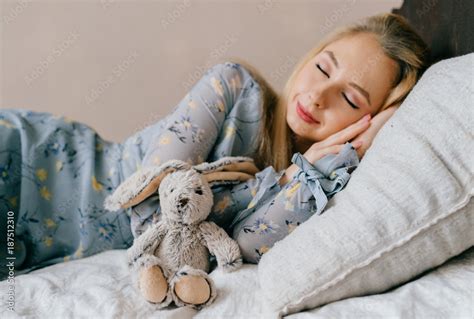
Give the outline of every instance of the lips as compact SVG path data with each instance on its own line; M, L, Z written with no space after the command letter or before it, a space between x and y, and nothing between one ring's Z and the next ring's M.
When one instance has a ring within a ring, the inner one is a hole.
M296 110L301 119L302 119L306 122L311 124L314 123L320 123L312 117L311 114L307 113L303 107L298 101L297 103Z

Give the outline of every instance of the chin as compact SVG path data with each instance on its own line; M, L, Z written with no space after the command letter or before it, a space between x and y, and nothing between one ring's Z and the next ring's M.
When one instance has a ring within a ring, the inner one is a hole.
M297 138L302 140L309 141L313 141L315 142L320 139L317 139L318 135L316 131L320 131L320 128L316 128L310 125L299 118L297 114L293 114L295 115L291 116L287 119L287 123L290 129Z

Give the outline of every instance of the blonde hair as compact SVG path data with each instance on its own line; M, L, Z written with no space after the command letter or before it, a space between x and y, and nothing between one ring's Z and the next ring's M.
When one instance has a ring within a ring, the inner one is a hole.
M298 74L306 63L331 43L340 39L362 33L370 33L375 35L385 54L398 63L398 74L389 93L378 112L392 106L399 106L409 93L428 65L429 50L427 45L411 27L406 19L399 15L391 13L385 13L372 16L347 26L337 29L322 40L319 44L304 55L294 68L287 81L279 98L274 89L269 85L256 69L241 59L232 58L232 61L239 63L246 67L259 83L263 92L263 117L257 144L257 150L255 156L256 165L261 169L267 166L272 166L278 171L285 169L289 166L292 154L293 144L291 136L291 131L286 122L286 112L288 95Z

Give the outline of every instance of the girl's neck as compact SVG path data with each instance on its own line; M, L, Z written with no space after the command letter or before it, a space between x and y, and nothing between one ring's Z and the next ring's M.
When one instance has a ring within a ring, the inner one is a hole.
M298 136L291 131L292 151L293 154L297 152L304 154L311 146L314 142L307 140L304 139Z

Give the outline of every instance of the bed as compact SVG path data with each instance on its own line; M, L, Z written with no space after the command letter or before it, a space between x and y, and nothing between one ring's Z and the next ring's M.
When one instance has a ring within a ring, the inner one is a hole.
M132 286L126 263L126 250L111 250L89 257L47 267L16 277L14 285L7 281L0 282L2 305L0 316L4 318L30 317L35 318L68 318L72 317L103 318L146 318L150 317L169 318L278 318L281 314L268 307L262 293L257 265L246 264L237 272L226 274L215 268L210 274L216 285L218 296L213 304L199 311L188 308L177 308L173 306L158 311L141 297ZM470 248L436 268L427 270L409 281L381 293L343 299L290 315L290 318L474 318L474 248ZM470 20L473 15L474 3L466 1L405 1L402 7L392 11L406 17L432 48L431 55L432 63L473 52L474 36ZM9 307L14 307L15 312L9 311Z
M16 278L16 310L19 315L2 309L1 318L27 317L32 318L173 318L276 318L277 316L267 310L261 296L257 278L257 266L247 264L235 273L225 274L217 269L210 274L216 284L219 294L214 303L201 311L184 308L171 307L157 311L134 291L130 284L124 250L113 250L72 262L54 265ZM435 269L415 280L383 294L347 299L332 303L322 307L291 315L287 318L463 318L473 318L474 249L472 249L454 258L441 267ZM2 291L6 291L7 285L3 281L0 285Z

